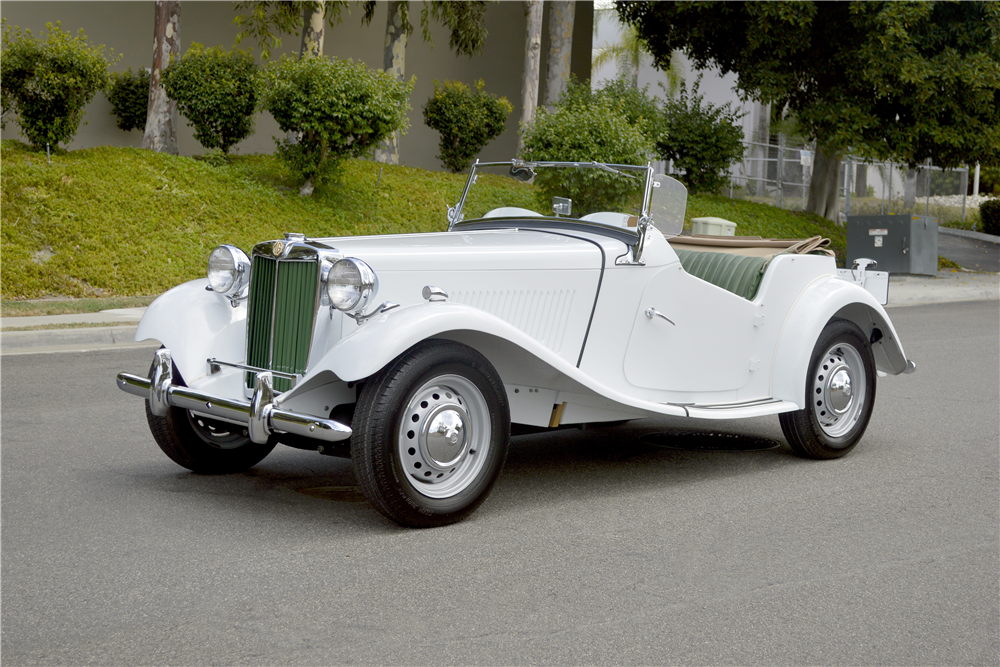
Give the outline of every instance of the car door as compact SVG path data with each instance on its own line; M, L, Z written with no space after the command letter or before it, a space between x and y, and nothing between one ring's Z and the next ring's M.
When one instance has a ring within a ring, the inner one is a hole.
M688 274L678 262L659 269L646 286L635 318L624 361L625 376L630 383L641 388L681 392L715 392L737 390L749 383L752 373L759 369L759 358L755 351L757 341L761 338L761 306Z

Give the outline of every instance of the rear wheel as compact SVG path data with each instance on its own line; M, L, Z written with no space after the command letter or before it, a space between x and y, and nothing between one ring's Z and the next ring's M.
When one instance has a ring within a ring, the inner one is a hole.
M198 415L190 411L171 406L166 417L154 416L146 400L147 421L154 439L163 452L176 463L196 473L215 474L239 472L253 466L265 458L277 444L273 438L264 444L253 443L248 436L246 427ZM174 378L181 384L180 376L174 368ZM152 367L149 376L153 376Z
M821 334L815 346L806 381L807 405L804 409L779 415L782 430L795 454L809 458L824 459L838 458L845 455L855 447L866 429L872 413L875 396L875 367L870 343L856 324L846 320L832 320Z
M510 432L509 409L501 379L487 359L473 349L454 342L430 340L416 345L366 382L359 398L353 421L352 454L356 475L367 498L381 513L400 524L413 527L432 527L457 522L472 513L486 499L505 462Z

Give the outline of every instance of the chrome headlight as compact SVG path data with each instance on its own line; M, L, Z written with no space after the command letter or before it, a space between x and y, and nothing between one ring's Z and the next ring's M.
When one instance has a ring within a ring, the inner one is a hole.
M361 311L373 300L378 290L378 282L374 271L364 262L355 258L342 258L335 262L327 274L326 290L331 304L340 311Z
M215 291L222 294L232 294L240 291L248 282L250 266L250 260L244 252L232 245L220 245L214 249L209 257L207 275L211 288Z

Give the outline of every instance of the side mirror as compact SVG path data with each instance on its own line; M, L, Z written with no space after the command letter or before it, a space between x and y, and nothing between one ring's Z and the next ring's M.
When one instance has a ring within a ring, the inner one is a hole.
M553 197L553 202L552 209L556 217L563 216L567 216L571 215L572 209L572 200L568 198Z

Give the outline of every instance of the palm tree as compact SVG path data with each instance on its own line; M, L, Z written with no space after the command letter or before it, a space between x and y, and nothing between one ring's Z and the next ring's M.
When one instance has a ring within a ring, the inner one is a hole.
M638 89L638 76L641 67L652 63L653 59L644 42L640 39L634 26L621 23L613 5L607 5L595 7L594 33L596 38L599 24L602 18L614 19L620 25L620 40L613 44L606 43L594 50L592 58L592 73L596 73L599 68L607 64L614 63L622 74L630 72L634 87ZM670 65L664 72L667 80L667 91L672 97L678 92L683 82L683 64L679 54L676 50L671 56Z

